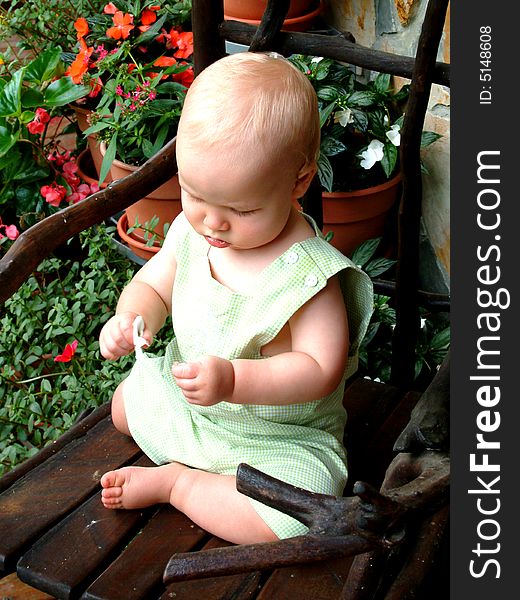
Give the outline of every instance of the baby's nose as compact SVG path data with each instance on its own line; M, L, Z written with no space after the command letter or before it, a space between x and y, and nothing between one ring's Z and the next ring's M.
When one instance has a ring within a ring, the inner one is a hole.
M225 216L219 211L215 211L211 210L206 213L204 220L204 224L213 231L220 231L227 230L229 227L228 222Z

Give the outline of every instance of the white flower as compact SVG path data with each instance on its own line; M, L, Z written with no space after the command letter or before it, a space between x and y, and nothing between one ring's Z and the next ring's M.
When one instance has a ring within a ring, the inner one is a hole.
M421 318L420 321L420 327L421 329L425 327L426 321L426 319L425 318Z
M334 113L334 123L340 123L344 127L345 127L354 120L351 109L347 108L342 110L341 110Z
M380 161L383 157L383 151L384 145L381 141L377 140L372 140L366 150L361 153L360 155L362 159L361 166L367 170L372 168L376 162Z
M314 57L311 59L311 63L318 63L323 60L323 57Z
M386 132L386 136L394 146L398 147L400 144L401 135L400 134L400 126L397 124L395 124L391 126L390 130Z

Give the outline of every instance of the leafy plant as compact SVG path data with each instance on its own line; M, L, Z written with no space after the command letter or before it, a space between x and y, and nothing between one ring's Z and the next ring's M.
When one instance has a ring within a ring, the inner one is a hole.
M360 363L359 374L381 382L390 382L392 355L392 337L396 322L396 314L390 296L374 294L374 309L367 332L361 344L359 356ZM418 389L424 389L434 376L449 347L450 341L450 327L444 315L432 312L420 307L421 326L416 347L415 382ZM376 238L363 243L353 253L352 260L373 278L377 277L391 269L396 261L375 255L381 238Z
M405 106L410 86L403 86L398 92L391 88L391 75L382 73L366 83L356 76L351 67L331 59L302 55L293 55L289 60L306 75L317 93L320 114L321 136L320 152L318 162L318 173L322 187L328 191L347 191L369 187L382 183L395 175L399 168L400 131L403 123ZM430 145L441 136L429 131L422 134L422 146Z
M77 19L74 25L77 32L79 50L68 71L75 82L90 85L88 105L95 109L90 116L91 125L83 134L93 134L106 143L106 153L101 167L100 181L104 180L115 157L128 164L141 165L175 135L185 94L193 79L191 56L193 52L193 33L182 29L189 26L190 2L166 2L160 5L151 0L145 2L117 0L106 5L102 13Z
M115 388L134 360L132 355L116 361L106 361L99 353L98 336L102 326L112 314L122 289L134 274L138 266L120 255L113 247L110 240L111 230L102 226L81 233L82 246L88 254L83 262L51 258L44 261L37 272L6 302L4 311L0 319L0 473L35 453L67 430L84 410L95 407L110 399ZM154 342L154 348L160 349L169 333L167 325Z
M62 123L67 123L67 112L64 108L71 102L85 95L88 88L74 83L64 74L65 66L60 58L60 51L56 49L46 51L23 67L17 68L10 64L0 64L0 210L5 222L15 222L24 228L57 210L62 200L76 201L80 198L78 188L81 183L75 172L70 151L61 144L60 135L69 131ZM84 189L82 198L91 193L90 188L87 193Z

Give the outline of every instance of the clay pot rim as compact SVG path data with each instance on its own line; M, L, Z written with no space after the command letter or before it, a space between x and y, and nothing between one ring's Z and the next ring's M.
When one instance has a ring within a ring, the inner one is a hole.
M396 176L378 185L356 190L333 192L322 191L322 196L326 198L336 199L340 199L344 197L353 197L364 196L377 193L383 191L400 183L402 178L401 171Z
M303 15L296 17L285 19L283 23L282 29L291 27L292 26L298 25L308 20L310 20L316 17L323 11L323 6L321 0L320 1L317 8ZM252 25L258 26L262 20L245 19L232 16L224 14L224 19L237 21Z
M153 254L158 252L160 250L160 246L158 245L149 246L144 243L137 240L127 233L128 225L128 221L127 217L125 213L123 213L117 222L117 231L122 240L130 246L149 252Z

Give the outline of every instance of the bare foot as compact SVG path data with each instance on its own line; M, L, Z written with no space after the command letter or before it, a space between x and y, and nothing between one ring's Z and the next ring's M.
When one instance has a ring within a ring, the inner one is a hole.
M159 503L168 503L179 472L189 467L176 462L156 467L126 467L105 473L102 477L100 483L103 488L101 498L103 505L109 509L131 509L142 508Z

